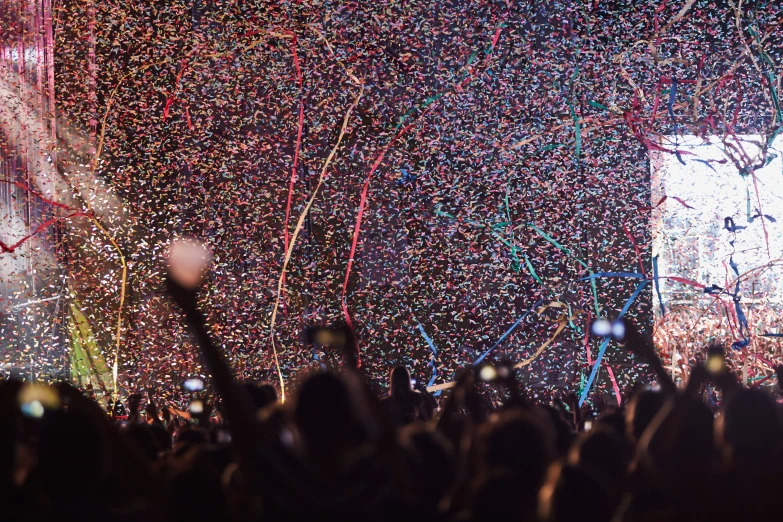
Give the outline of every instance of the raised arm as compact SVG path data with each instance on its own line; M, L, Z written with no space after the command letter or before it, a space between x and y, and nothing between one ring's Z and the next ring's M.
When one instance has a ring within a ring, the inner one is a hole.
M254 461L260 437L260 432L250 400L245 391L236 384L228 364L212 341L207 329L205 316L197 309L196 290L185 288L167 275L166 282L170 294L174 300L184 311L188 325L196 340L203 360L212 375L215 388L222 398L224 411L232 438L244 462L248 463Z
M653 370L662 389L668 394L672 394L676 393L677 389L675 384L668 373L665 369L660 359L650 336L639 332L635 325L626 318L622 319L625 329L625 337L624 344L633 354L646 360Z

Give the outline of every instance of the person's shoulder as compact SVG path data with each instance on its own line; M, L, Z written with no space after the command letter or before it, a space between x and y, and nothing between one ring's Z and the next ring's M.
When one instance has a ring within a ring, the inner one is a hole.
M414 401L419 402L426 401L426 397L424 394L417 390L413 390L411 396Z

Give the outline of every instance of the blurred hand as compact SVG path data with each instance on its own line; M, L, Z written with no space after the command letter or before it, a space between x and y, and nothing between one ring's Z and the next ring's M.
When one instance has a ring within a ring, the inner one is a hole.
M579 398L576 392L571 391L565 398L564 401L569 407L572 412L576 412L579 407Z
M163 417L165 423L167 424L171 422L172 416L171 412L168 406L163 406L161 410L161 413Z
M719 388L723 391L725 397L731 394L741 386L734 373L726 367L723 371L714 377L714 381Z
M597 393L594 397L593 401L594 405L595 411L600 414L607 410L607 404L605 398L602 393Z
M147 404L145 410L148 415L152 418L153 422L159 423L160 419L157 406L149 389L147 393L148 395L148 399Z
M623 343L628 350L635 355L650 360L657 359L657 354L653 343L649 335L644 334L639 331L633 322L623 317L622 322L625 327L625 334Z
M699 391L704 383L705 383L710 379L710 375L706 368L703 364L695 364L692 369L685 392L687 396L695 396Z
M139 410L141 399L141 394L135 393L128 397L128 406L129 414L132 415L137 414Z

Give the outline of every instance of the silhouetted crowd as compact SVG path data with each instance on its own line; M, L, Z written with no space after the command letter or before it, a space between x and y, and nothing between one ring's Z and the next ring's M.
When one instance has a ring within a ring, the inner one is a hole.
M45 388L8 380L0 385L0 427L3 481L0 520L146 521L399 520L453 521L510 520L553 522L779 520L783 482L783 416L776 396L757 388L743 388L731 371L711 362L692 368L686 387L677 388L663 368L650 339L626 322L625 348L646 361L657 376L655 386L640 387L623 406L606 406L600 399L581 406L574 392L543 405L530 402L512 367L504 362L460 371L454 386L438 400L412 381L406 367L391 368L387 395L380 400L358 367L352 330L343 324L329 329L334 335L327 343L340 354L340 369L311 373L283 403L272 384L236 383L196 304L195 293L169 281L169 290L186 315L218 397L215 404L193 400L188 412L158 406L153 396L132 395L113 416L68 383ZM490 384L506 398L500 405L486 401L484 390ZM706 386L718 389L718 405L705 402ZM778 387L783 369L777 368Z

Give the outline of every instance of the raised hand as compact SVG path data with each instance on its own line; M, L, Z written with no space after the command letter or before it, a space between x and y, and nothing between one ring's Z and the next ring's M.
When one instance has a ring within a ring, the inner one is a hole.
M625 333L623 342L626 348L633 354L646 360L654 371L662 389L668 393L672 394L676 392L676 386L669 375L666 371L660 359L650 336L639 332L634 323L626 318L620 319L625 327Z
M129 422L137 422L139 418L139 410L141 399L141 394L136 393L128 396L128 400Z
M147 393L148 398L145 410L154 423L161 423L160 419L158 409L151 392L148 388Z
M169 408L169 406L165 405L161 408L161 413L164 421L167 425L168 424L170 423L172 418L172 414Z
M707 382L710 378L709 372L703 364L695 364L692 369L685 391L686 396L692 397L697 395L703 384Z
M625 334L623 342L626 348L632 353L637 356L649 360L658 358L654 345L650 336L642 333L638 330L634 323L624 317L622 321L625 327Z
M593 398L595 410L599 415L607 410L607 403L604 396L600 393L596 393Z

